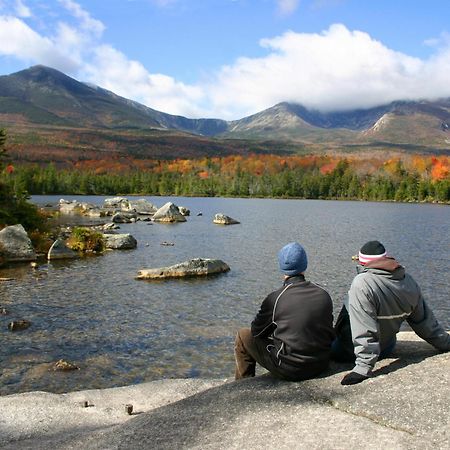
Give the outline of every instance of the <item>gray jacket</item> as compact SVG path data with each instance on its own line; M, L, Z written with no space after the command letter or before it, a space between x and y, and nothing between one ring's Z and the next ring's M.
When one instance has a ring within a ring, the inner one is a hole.
M378 359L380 352L393 343L403 321L407 321L416 334L439 350L450 351L450 336L437 321L432 311L427 305L423 298L419 287L413 278L405 273L405 269L393 258L383 258L377 261L373 261L363 266L358 266L359 273L354 279L350 288L348 298L345 303L349 313L356 360L354 371L362 375L369 375Z

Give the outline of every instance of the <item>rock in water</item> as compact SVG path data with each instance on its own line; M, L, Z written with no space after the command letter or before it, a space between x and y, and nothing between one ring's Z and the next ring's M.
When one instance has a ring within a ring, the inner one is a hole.
M190 216L190 210L187 208L183 206L179 206L178 208L180 213L184 216Z
M130 209L141 215L152 215L156 212L158 208L146 199L137 199L135 200L131 200L129 201Z
M33 261L37 259L37 256L33 248L31 241L22 225L18 223L17 225L9 226L0 231L0 255L4 257L8 261Z
M133 249L137 247L137 241L132 235L127 233L128 234L103 234L104 239L106 248L111 249Z
M158 222L164 222L168 223L179 222L185 222L186 218L181 214L178 207L174 203L168 202L156 211L153 217L153 221Z
M78 253L66 246L65 242L61 239L57 239L50 248L47 255L47 260L68 259L73 259L79 257Z
M113 215L111 219L113 223L132 223L136 220L137 216L137 214L133 212L118 212Z
M18 321L13 321L8 324L8 328L10 331L14 331L23 330L28 328L31 326L31 322L27 320L16 320Z
M212 223L223 225L239 224L240 222L228 216L221 213L215 214L215 215Z
M226 272L230 270L230 267L224 262L220 260L196 258L172 266L150 269L143 269L139 271L136 279L141 279L150 280L154 279L177 278L199 276L203 276Z
M104 208L112 208L125 209L129 209L129 201L127 198L123 197L116 197L112 198L106 198L104 201Z
M64 371L79 370L79 367L74 364L69 362L62 359L60 359L54 364L52 370L57 371Z

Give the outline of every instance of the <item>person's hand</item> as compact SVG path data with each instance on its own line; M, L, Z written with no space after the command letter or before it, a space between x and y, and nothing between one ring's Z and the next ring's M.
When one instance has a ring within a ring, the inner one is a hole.
M351 372L344 376L344 377L341 381L341 385L352 385L360 383L365 380L369 378L368 377L355 372Z

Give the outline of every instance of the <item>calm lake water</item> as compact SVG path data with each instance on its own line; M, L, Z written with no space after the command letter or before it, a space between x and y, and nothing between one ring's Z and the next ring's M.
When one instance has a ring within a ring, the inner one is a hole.
M249 324L266 294L279 287L282 278L277 267L276 253L286 242L297 240L305 246L309 257L308 278L325 286L334 300L335 312L339 310L355 272L355 264L350 258L366 240L379 239L416 279L441 323L450 329L450 251L450 207L438 205L259 199L183 198L145 197L159 206L169 200L192 211L186 223L162 224L142 222L121 225L121 232L130 233L138 240L138 249L108 252L102 256L63 262L41 263L34 272L27 263L0 269L0 277L13 277L14 281L0 283L0 305L11 311L9 316L0 316L0 394L37 390L56 392L117 386L165 378L202 377L232 377L234 368L233 343L236 329ZM173 264L195 257L220 258L232 267L229 273L209 278L148 282L133 279L139 269ZM65 373L49 371L49 365L61 358L77 363L81 370ZM240 225L223 227L212 224L213 215L222 212L241 221ZM18 318L32 321L30 329L12 333L7 330L7 323ZM60 197L38 196L32 198L37 203L57 203ZM71 197L98 204L102 204L104 197ZM161 246L162 241L174 242L174 246Z

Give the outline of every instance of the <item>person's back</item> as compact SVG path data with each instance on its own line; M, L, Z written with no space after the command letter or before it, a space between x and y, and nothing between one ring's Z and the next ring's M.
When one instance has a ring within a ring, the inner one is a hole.
M307 364L319 365L323 362L328 363L330 353L331 343L334 338L333 328L332 303L330 296L324 289L305 279L303 275L298 275L287 279L282 287L268 296L263 303L260 310L251 325L251 330L254 337L262 338L271 336L272 340L270 351L275 363L295 372L295 367ZM267 328L268 322L272 325Z
M354 303L363 304L370 301L376 311L380 329L380 347L385 348L393 339L398 332L404 320L408 318L417 307L421 299L420 288L414 280L394 258L384 258L380 260L371 262L364 266L361 272L354 278L349 291L349 298ZM360 321L355 321L356 326ZM354 334L359 334L357 329Z
M362 381L369 376L377 360L388 355L394 347L396 342L396 335L405 319L419 336L440 350L445 351L450 350L450 337L439 324L424 300L419 287L415 281L395 259L387 256L383 245L377 241L370 241L364 245L359 253L358 275L354 279L351 285L348 298L338 319L337 328L338 340L345 343L344 346L353 345L356 359L354 369L342 380L342 384L354 384ZM344 323L349 320L351 332L351 341L346 335L349 331ZM341 347L342 354L348 354L348 350ZM335 351L335 356L339 360L339 351ZM334 345L335 350L340 345ZM347 310L349 319L346 318Z
M236 379L255 376L256 361L277 377L288 380L299 380L314 377L328 366L332 342L334 338L332 308L331 298L325 290L304 278L304 272L307 266L306 251L297 243L290 243L281 249L278 256L280 269L285 276L283 286L270 294L265 298L250 328L243 328L238 331L235 343Z

